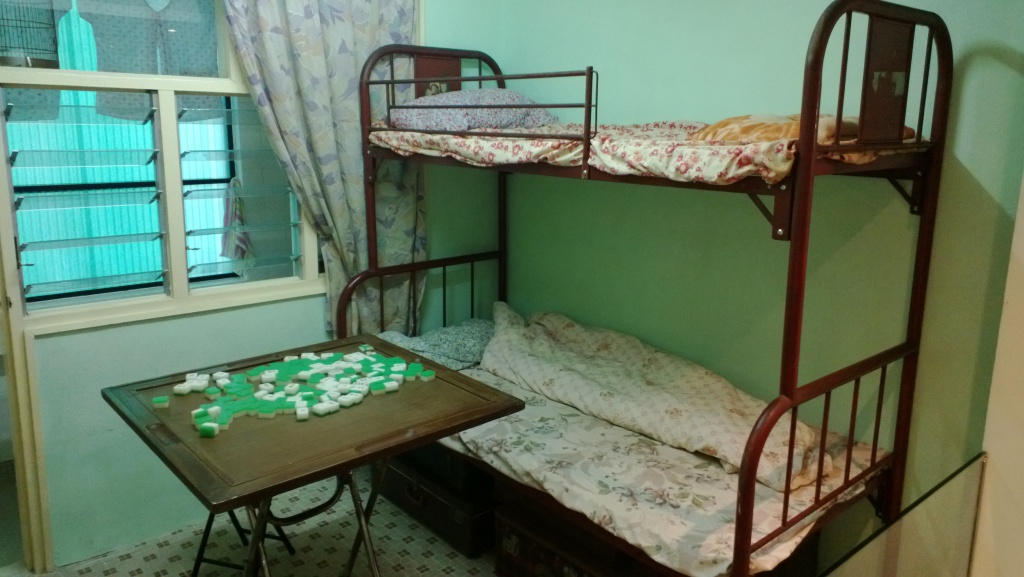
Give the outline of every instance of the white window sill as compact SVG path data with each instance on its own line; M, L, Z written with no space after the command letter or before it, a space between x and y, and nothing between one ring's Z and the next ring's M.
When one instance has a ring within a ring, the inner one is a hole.
M246 306L317 295L326 294L326 282L322 276L312 280L304 280L294 277L195 289L183 298L172 298L166 295L155 295L97 303L67 306L32 312L24 317L24 328L37 336L142 321L186 315L221 309Z

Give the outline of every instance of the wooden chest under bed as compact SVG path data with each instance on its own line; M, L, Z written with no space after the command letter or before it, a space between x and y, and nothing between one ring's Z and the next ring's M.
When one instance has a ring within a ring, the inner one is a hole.
M494 512L495 502L492 477L469 462L456 457L436 444L431 444L399 455L391 459L380 490L382 496L397 505L465 556L473 558L491 549L494 544Z

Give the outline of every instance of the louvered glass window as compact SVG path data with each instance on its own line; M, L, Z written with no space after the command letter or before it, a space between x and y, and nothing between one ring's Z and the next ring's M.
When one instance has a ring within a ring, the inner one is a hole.
M50 303L170 291L179 297L180 279L187 276L190 287L298 276L300 271L300 226L296 201L249 98L196 92L191 81L181 80L183 93L175 96L173 112L158 109L168 93L146 92L144 82L132 82L133 90L65 90L1 85L0 145L7 160L14 202L17 254L24 295L30 308ZM124 4L121 0L77 0L56 11L56 35L60 69L216 78L219 74L213 0L182 3L142 0L128 12L109 9ZM179 150L161 150L161 142L170 142L168 131L178 133ZM139 40L137 33L155 34L153 41Z
M183 193L190 283L248 281L298 275L299 249L299 225L297 205L286 179L285 174L271 148L250 98L223 99L217 107L197 107L186 96L178 98L179 135L182 175L186 183Z
M153 106L98 111L96 92L5 89L4 93L7 149L15 202L18 254L25 296L29 302L64 296L93 294L128 289L162 289L165 270L163 217L157 181L157 163L159 152L154 145Z

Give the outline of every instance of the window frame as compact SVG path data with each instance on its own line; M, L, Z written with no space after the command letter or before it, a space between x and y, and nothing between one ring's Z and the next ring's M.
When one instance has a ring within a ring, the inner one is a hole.
M40 88L93 91L98 90L132 91L156 94L158 132L154 136L154 146L163 152L158 158L158 185L164 194L166 226L165 252L168 272L165 293L156 295L123 295L111 300L88 302L62 302L56 298L51 306L28 311L17 265L17 251L13 234L0 234L0 257L7 296L5 304L11 313L24 320L24 327L40 335L263 303L326 293L326 284L318 269L316 235L306 218L300 218L300 276L201 287L189 286L182 180L177 123L177 95L209 95L229 97L249 97L248 87L233 52L223 8L217 3L218 60L227 77L211 78L10 67L0 66L4 88ZM0 230L14 231L13 191L8 165L0 173Z

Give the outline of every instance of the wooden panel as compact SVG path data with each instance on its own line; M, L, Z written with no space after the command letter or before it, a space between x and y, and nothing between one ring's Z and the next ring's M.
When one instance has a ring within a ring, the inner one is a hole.
M869 25L865 61L865 72L861 104L859 144L897 142L902 141L905 116L915 27L911 24L896 21L872 15Z
M419 78L454 77L461 76L462 61L458 58L427 56L415 56L414 77ZM416 85L416 97L453 91L461 89L461 82L449 82L447 83L424 83Z
M360 405L323 418L311 417L309 422L296 422L293 416L280 415L272 419L236 418L229 430L211 439L200 438L191 423L190 411L206 401L198 394L172 398L170 409L152 409L151 398L169 393L173 384L183 381L183 374L102 390L105 399L210 510L222 511L266 495L271 495L354 468L521 409L523 402L371 336L349 338L198 371L224 370L234 373L305 351L353 352L362 343L372 344L381 353L420 363L437 372L437 378L429 382L407 382L397 393L367 397Z

